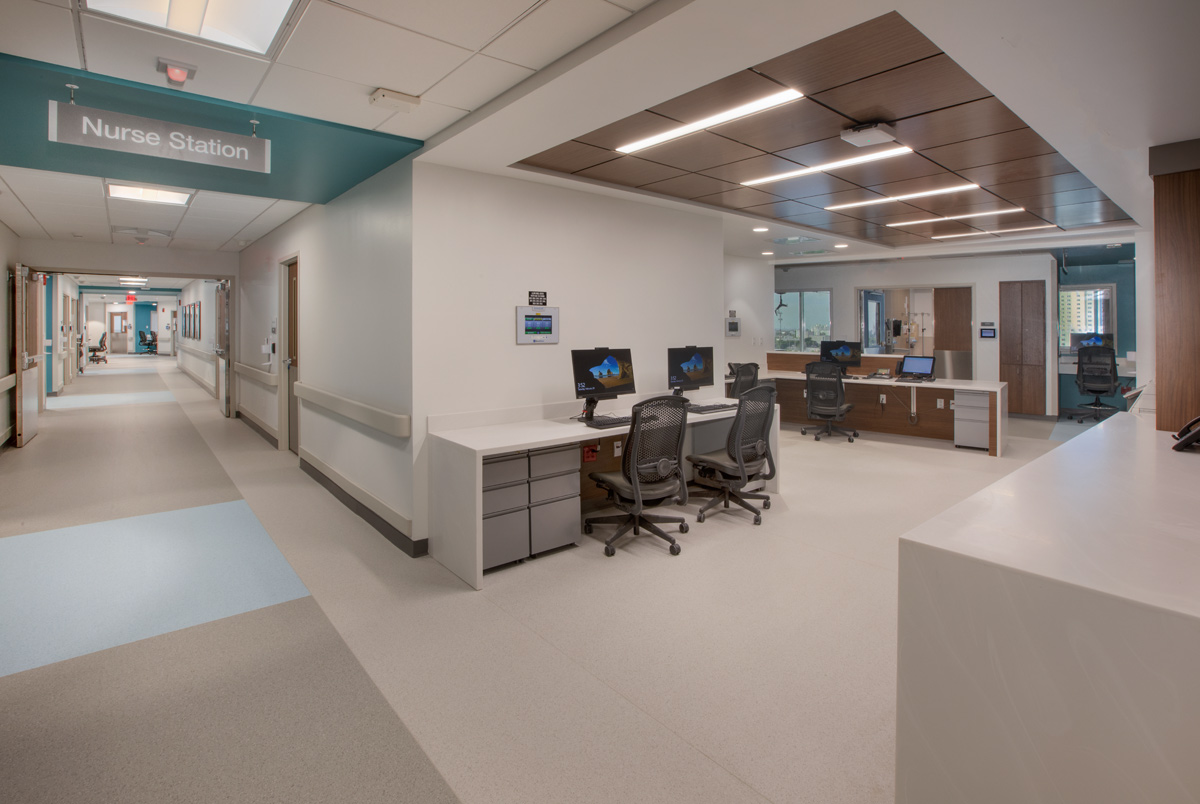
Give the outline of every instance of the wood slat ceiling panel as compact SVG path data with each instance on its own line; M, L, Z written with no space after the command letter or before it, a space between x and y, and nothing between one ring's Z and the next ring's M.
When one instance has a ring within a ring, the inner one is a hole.
M647 111L643 111L602 127L586 134L575 138L578 141L598 147L612 150L671 129L679 126L678 122Z
M838 136L842 130L854 124L851 120L805 98L768 110L714 127L712 131L767 152L772 153L816 141Z
M764 155L703 170L704 175L723 180L738 183L775 174L801 169L802 165L771 155ZM764 187L768 192L770 187Z
M763 155L762 151L756 149L708 131L700 131L685 137L648 148L637 153L644 158L662 164L688 171L697 172L712 167Z
M1012 199L1014 204L1021 206L1032 212L1038 213L1073 204L1107 200L1105 196L1098 188L1092 187L1083 189L1026 198L1020 198Z
M684 175L658 182L642 185L642 189L662 194L689 199L739 188L736 184L697 174L684 174Z
M997 198L989 194L975 196L973 201L966 203L961 203L939 209L938 214L944 216L950 216L1000 210L1012 209L1015 205L1002 198ZM924 217L929 217L929 212L922 211L918 214Z
M522 164L565 173L573 173L613 159L615 154L610 150L575 141L571 141L557 146L528 159L523 160Z
M755 69L787 86L808 94L813 94L938 54L939 49L899 14L891 12L791 52L757 65Z
M805 198L804 203L823 209L830 206L884 198L881 194L865 189L850 190ZM851 210L847 210L844 214L850 214L865 208L856 208Z
M843 216L838 216L834 213L828 213L808 204L789 200L766 203L761 205L754 205L745 209L746 212L769 218L782 218L793 216L814 215L819 213L828 219L830 215L842 220Z
M931 217L931 214L925 211L904 203L891 203L878 206L871 206L847 210L846 214L851 214L856 218L882 224L887 224L907 220L914 220Z
M846 143L839 135L825 139L777 152L777 155L805 166L815 166L866 155L878 151L896 147L892 144L862 148Z
M631 156L625 156L578 172L575 175L616 184L635 187L683 175L685 171L651 162Z
M798 225L816 228L856 220L834 212L819 210L814 212L793 215L777 216L783 219Z
M1055 149L1028 127L1003 133L960 142L921 151L924 156L953 171L1054 153Z
M1044 213L1048 220L1064 228L1072 228L1128 219L1128 215L1115 204L1109 200L1063 206Z
M861 186L873 186L945 173L942 167L918 154L909 154L902 156L836 169L828 174Z
M1002 198L1009 199L1052 194L1069 191L1093 188L1092 183L1081 173L1075 171L1071 172L1007 183L1003 183L989 186L989 190Z
M988 97L990 93L947 56L942 54L815 95L815 99L858 122L892 121Z
M843 191L859 189L857 185L832 176L827 174L817 173L790 179L758 185L757 188L781 197L799 200L815 196L822 196Z
M650 111L684 123L692 123L758 99L781 92L784 88L778 84L750 70L744 70L651 108Z
M777 197L753 188L742 187L733 190L693 199L699 202L728 208L739 209L766 204L776 201Z
M909 226L888 227L891 234L905 233L931 237L935 235L945 235L978 231L982 227L966 222L953 221L949 222L943 222L920 224Z
M919 151L966 140L975 139L1025 127L1021 120L994 96L983 99L899 120L895 124L898 141Z
M908 203L918 208L928 212L944 216L955 213L949 212L969 205L977 204L988 198L988 192L982 189L975 189L961 192L910 200Z
M1066 159L1056 152L1048 154L957 171L965 178L986 187L1066 173L1075 172L1074 168Z
M820 226L823 230L848 236L864 239L887 236L891 234L891 230L881 225L856 220L831 224Z
M873 239L872 242L880 244L894 247L916 245L927 245L932 241L927 238L915 235L907 234L895 234Z

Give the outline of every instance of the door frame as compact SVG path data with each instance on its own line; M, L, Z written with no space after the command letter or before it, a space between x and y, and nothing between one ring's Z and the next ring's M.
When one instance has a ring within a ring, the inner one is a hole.
M279 424L277 436L278 450L287 452L291 450L290 437L290 418L288 384L288 376L284 362L293 324L290 319L288 278L290 265L300 262L300 252L294 252L282 258L278 263L278 331L276 341L277 353L274 357L279 379L277 402L278 420ZM297 443L297 455L299 447Z
M42 313L43 306L39 297L31 306L28 297L31 276L40 296L43 288L36 272L18 262L10 272L13 279L13 309L14 355L13 370L16 375L13 401L14 423L13 438L15 447L23 447L37 435L37 418L44 406L44 381L40 375L33 381L38 391L38 400L33 411L33 428L27 427L26 383L25 372L39 366L45 369L46 361L42 359L41 323L38 319ZM28 314L31 308L34 314L35 352L30 358L28 335L30 330Z

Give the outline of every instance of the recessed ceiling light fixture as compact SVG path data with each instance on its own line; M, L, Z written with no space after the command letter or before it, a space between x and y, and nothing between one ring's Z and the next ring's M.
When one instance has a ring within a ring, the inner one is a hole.
M860 156L796 170L742 182L743 186L752 186L836 169L912 153L912 148L905 146L899 146L878 151Z
M849 247L849 244L835 244L834 248L839 249L844 249Z
M154 28L161 28L227 46L262 54L268 51L293 4L292 0L163 0L135 2L128 0L88 0L86 6L87 11L100 12Z
M921 224L969 219L972 218L1006 214L1025 211L1023 207L1011 209L944 217L939 217L896 223L887 224L888 227L899 227L901 228Z
M119 280L124 283L126 282L131 283L144 283L148 282L148 278L134 277L120 277Z
M681 126L615 149L621 153L628 154L684 136L701 130L778 106L804 97L802 93L789 89L725 111L693 123Z
M191 191L172 191L149 187L115 184L107 184L107 190L110 198L157 203L172 205L187 205L192 195Z
M764 256L773 256L775 252L771 251L765 251L761 253Z
M968 233L934 236L930 239L949 239L954 238L987 235L1000 235L1015 232L1019 232L1052 228L1059 228L1054 224L1048 224L1035 226L1014 228L1000 230L984 231Z
M883 203L908 200L980 188L978 184L963 184L940 189L889 197L884 197L877 199L830 206L823 208L828 211L853 208Z
M769 231L769 227L756 227L751 231L758 233L766 232Z

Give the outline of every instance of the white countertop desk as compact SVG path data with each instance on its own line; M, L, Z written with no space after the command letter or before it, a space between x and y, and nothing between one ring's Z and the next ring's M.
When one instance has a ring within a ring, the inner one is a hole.
M482 588L483 577L482 514L482 460L489 456L573 443L584 443L628 433L628 426L597 430L572 419L542 419L451 430L430 434L430 488L434 490L430 505L429 554L475 589ZM685 466L691 468L685 456L724 448L735 409L706 414L689 413L684 446ZM778 467L778 433L779 419L778 407L773 422L770 443ZM778 475L766 485L769 491L778 491ZM711 404L736 400L699 399L697 404ZM606 411L604 415L629 415L629 409Z
M1200 452L1173 452L1169 433L1155 431L1153 418L1119 413L904 535L900 541L897 766L897 802L968 801L977 804L1056 802L1194 802L1200 799L1200 674L1200 535L1195 506L1200 478Z

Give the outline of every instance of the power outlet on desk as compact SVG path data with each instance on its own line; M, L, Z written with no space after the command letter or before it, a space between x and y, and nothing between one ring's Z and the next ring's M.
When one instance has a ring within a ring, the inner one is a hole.
M886 394L880 394L880 396L879 401L881 405L885 405L886 403Z
M598 460L599 445L584 445L582 449L582 462L594 462Z
M620 457L622 454L622 443L619 439L613 442L613 457Z
M937 409L945 409L945 400L940 398L936 400L936 405Z

